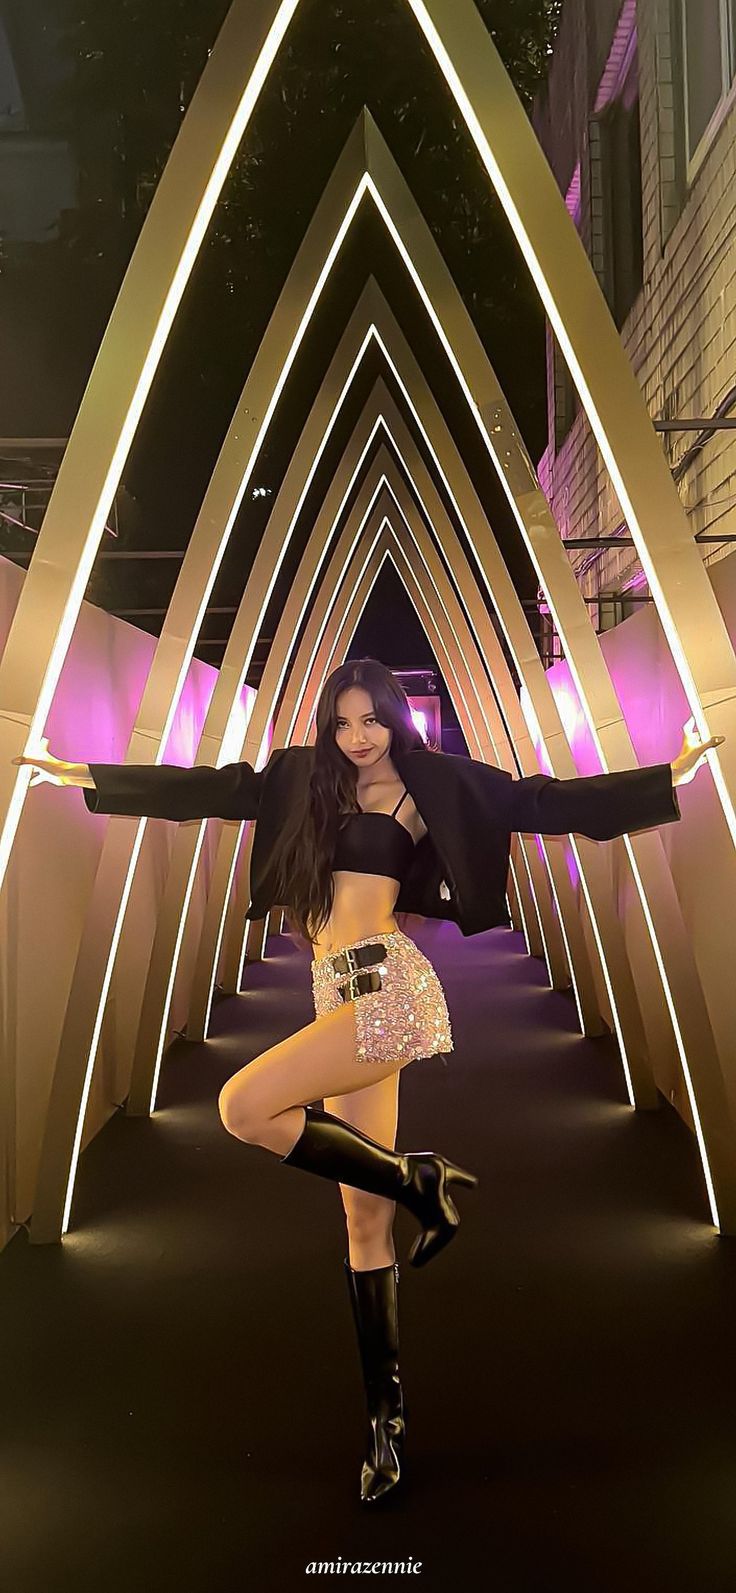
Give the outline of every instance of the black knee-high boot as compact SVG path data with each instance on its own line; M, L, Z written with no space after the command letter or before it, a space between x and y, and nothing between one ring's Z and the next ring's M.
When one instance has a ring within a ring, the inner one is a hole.
M344 1264L358 1341L366 1398L369 1427L366 1455L361 1472L361 1502L368 1504L376 1502L394 1489L399 1481L404 1447L406 1408L399 1376L398 1355L398 1262L367 1270L354 1270L346 1257Z
M454 1237L461 1219L448 1190L452 1184L472 1188L477 1187L478 1177L430 1151L400 1154L380 1145L349 1124L315 1106L307 1106L303 1132L290 1152L279 1160L284 1164L298 1167L329 1179L395 1200L409 1209L419 1219L423 1232L413 1241L408 1260L416 1267L424 1265Z

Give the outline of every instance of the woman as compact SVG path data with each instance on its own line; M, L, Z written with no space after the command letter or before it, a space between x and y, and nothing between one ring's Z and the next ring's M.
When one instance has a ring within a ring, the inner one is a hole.
M386 1496L399 1480L407 1413L398 1374L397 1265L392 1232L397 1200L413 1212L422 1229L409 1250L410 1264L423 1266L454 1238L460 1220L451 1192L477 1186L478 1177L433 1152L395 1152L399 1072L407 1063L454 1049L443 987L429 961L397 925L394 908L428 828L399 772L423 746L405 694L390 670L376 659L347 662L329 676L318 701L314 750L300 802L290 794L271 895L311 947L315 1021L253 1060L229 1080L218 1097L221 1120L232 1136L274 1151L282 1162L338 1182L347 1220L349 1256L344 1261L362 1363L370 1427L369 1445L361 1476L361 1500L370 1504ZM721 736L701 745L689 732L675 764L560 783L539 775L508 784L498 798L498 826L565 834L571 828L600 839L680 816L671 788L691 778L708 749L721 743ZM96 795L84 798L93 810L184 818L215 813L232 818L253 774L248 765L190 771L65 763L50 756L14 759L36 769L35 778L82 786ZM437 773L455 764L468 774L468 762L438 753ZM180 794L157 806L154 791L166 782Z

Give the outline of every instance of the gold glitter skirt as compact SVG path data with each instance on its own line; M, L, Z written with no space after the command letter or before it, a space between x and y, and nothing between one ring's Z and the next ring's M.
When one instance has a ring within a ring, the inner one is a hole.
M453 1041L449 1015L442 985L432 965L411 939L398 929L387 933L372 935L340 948L322 959L312 961L311 968L315 1012L317 1017L340 1007L344 999L354 1000L356 1025L356 1059L364 1062L411 1061L453 1051ZM375 943L385 947L385 957L381 962L362 967L357 974L347 970L356 963L341 955ZM360 991L358 984L378 983L381 987ZM338 972L333 965L339 958L342 971ZM347 991L344 998L340 993L341 987Z

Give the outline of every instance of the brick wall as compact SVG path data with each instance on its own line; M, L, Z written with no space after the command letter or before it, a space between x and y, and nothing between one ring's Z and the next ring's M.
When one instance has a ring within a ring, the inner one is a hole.
M621 330L652 419L711 414L736 382L736 182L736 105L730 107L687 192L678 165L676 118L680 115L676 39L671 36L669 0L638 0L638 22L644 242L644 286ZM621 4L600 5L600 0L567 0L546 90L535 105L534 124L562 191L566 191L576 160L581 159L581 235L590 255L595 239L595 215L591 195L588 120L596 87L616 25ZM563 536L607 535L622 527L623 514L584 413L579 412L557 454L554 449L554 415L549 413L549 445L539 465L540 478ZM678 486L694 532L715 534L736 532L736 490L729 484L736 465L736 431L712 435ZM631 546L571 555L584 596L618 589L640 569ZM674 467L694 440L694 433L677 433L661 440ZM730 553L732 544L702 544L703 561L711 563ZM552 366L552 338L548 330L548 372Z

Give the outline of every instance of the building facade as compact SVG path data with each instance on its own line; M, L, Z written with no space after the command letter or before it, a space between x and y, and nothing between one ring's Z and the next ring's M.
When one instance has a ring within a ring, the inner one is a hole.
M14 0L5 0L0 10L0 248L3 260L8 249L31 244L43 244L58 235L61 216L76 204L78 179L76 162L70 139L55 122L57 91L71 67L62 54L49 0L40 0L30 8Z
M533 108L534 126L603 289L662 442L705 563L719 560L731 552L736 531L736 492L731 481L736 459L736 431L725 426L682 429L692 419L736 421L736 56L736 0L565 0L548 79ZM617 496L553 334L547 326L548 445L537 468L562 536L571 539L615 538L613 545L568 550L597 630L605 630L630 614L649 594ZM549 657L560 651L550 638Z

